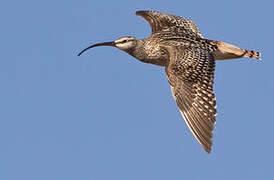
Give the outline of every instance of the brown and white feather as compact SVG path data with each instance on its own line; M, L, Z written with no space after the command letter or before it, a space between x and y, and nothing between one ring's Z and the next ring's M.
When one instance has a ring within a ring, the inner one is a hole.
M168 67L166 69L167 76L171 86L172 93L183 117L194 136L197 140L208 153L211 151L214 125L216 120L216 99L213 90L214 71L215 65L215 61L211 52L206 50L194 48L176 48L176 50L172 53Z
M201 33L193 22L184 18L168 14L149 11L140 11L135 14L142 16L148 21L152 29L152 35L145 40L149 42L157 42L168 54L168 60L166 64L166 69L167 77L170 83L173 96L186 123L196 139L208 153L211 151L214 125L216 118L216 100L213 91L213 86L215 62L212 52L217 49L217 46L203 39Z
M164 29L172 27L176 27L177 29L181 29L185 30L185 35L190 34L197 37L202 38L202 36L199 30L195 24L190 20L177 16L165 13L158 12L154 11L137 11L136 14L137 15L142 17L147 20L151 27L153 33L160 31L161 31Z

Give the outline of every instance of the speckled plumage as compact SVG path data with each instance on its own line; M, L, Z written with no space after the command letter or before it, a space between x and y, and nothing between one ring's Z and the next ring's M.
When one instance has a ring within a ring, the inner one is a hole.
M153 11L137 11L136 15L143 17L150 25L153 33L148 37L140 40L133 37L123 37L113 42L100 43L90 46L78 54L80 55L87 49L97 46L107 45L116 47L128 53L143 62L157 65L165 67L166 74L171 87L172 93L182 115L189 128L197 140L208 153L211 152L213 131L216 118L216 99L213 90L214 73L215 65L215 60L222 59L227 59L245 57L259 59L260 53L242 49L227 43L205 39L203 37L195 24L191 21L181 17Z

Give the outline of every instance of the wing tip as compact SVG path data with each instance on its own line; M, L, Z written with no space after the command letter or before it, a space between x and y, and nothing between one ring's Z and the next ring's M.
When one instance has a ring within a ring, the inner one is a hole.
M145 10L139 10L134 13L137 15L142 14L144 11Z
M145 15L147 11L143 10L138 10L140 11L136 11L135 14L135 15L140 16L144 15L144 13Z
M203 143L198 140L199 143L205 151L209 154L211 153L212 147L212 139L210 142L204 143Z
M159 11L155 10L139 10L134 13L138 16L143 16L151 14L157 14L155 15L162 14L166 14Z
M205 148L204 146L204 150L209 154L211 153L211 147L209 148Z

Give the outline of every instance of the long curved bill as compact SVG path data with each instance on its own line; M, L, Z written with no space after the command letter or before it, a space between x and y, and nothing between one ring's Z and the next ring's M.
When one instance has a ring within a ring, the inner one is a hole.
M98 43L90 46L81 51L78 55L79 56L87 50L94 47L101 46L111 46L115 47L115 42L105 42L101 43Z

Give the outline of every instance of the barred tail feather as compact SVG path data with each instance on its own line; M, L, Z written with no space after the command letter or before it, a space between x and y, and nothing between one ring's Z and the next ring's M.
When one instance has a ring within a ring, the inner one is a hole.
M260 55L261 57L261 53L258 52L253 50L244 50L245 52L243 56L246 57L255 59L260 60L261 60Z
M248 50L242 49L238 47L231 44L219 41L216 41L208 40L210 44L217 46L217 51L216 49L213 53L215 59L217 60L221 60L237 58L245 57L261 60L260 55L261 57L261 53L257 52L258 51Z

